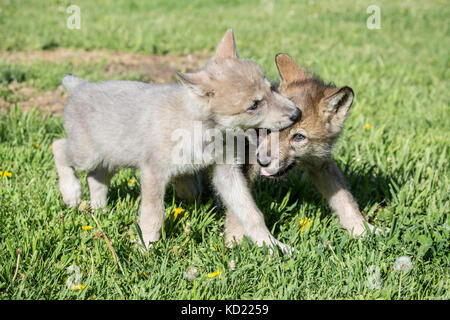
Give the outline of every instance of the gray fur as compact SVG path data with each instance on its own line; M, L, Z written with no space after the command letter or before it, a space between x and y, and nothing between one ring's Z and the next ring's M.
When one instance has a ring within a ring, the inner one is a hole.
M63 78L62 83L63 87L70 93L73 93L78 86L86 82L86 81L71 74L68 74Z
M196 122L201 121L203 130L214 129L264 127L274 129L281 129L294 123L293 115L299 115L293 103L271 89L258 66L250 61L237 58L233 36L230 29L220 43L215 56L202 71L190 74L180 74L184 84L154 85L131 81L111 81L91 83L71 75L64 78L63 83L70 93L64 115L67 138L53 142L53 151L59 176L60 191L66 204L70 206L78 205L81 199L81 186L74 169L89 170L88 181L92 206L96 208L105 206L109 181L116 170L126 167L138 168L141 172L141 192L142 196L140 226L146 244L159 240L164 211L163 199L167 184L174 178L193 173L203 168L214 165L213 161L197 164L173 164L173 150L178 141L171 140L174 129L184 129L188 132L192 130ZM247 187L240 171L229 165L222 165L214 171L213 182L219 194L226 199L230 184L236 186L236 190L245 190ZM252 221L255 211L248 208L246 196L235 193L236 204L232 207L243 221ZM256 100L261 101L260 106L256 111L247 109Z

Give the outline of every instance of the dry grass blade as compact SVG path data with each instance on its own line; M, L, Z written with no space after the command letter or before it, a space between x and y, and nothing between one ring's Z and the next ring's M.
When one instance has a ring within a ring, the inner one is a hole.
M9 286L7 287L6 292L8 291L12 284L14 282L18 272L20 261L20 256L22 252L22 249L18 248L16 252L17 252L17 257L15 271L13 277Z
M86 214L90 215L93 219L101 233L103 238L105 241L113 257L114 261L119 267L119 268L124 276L125 275L124 271L121 265L116 253L109 240L95 216L92 212L92 210L90 206L87 202L83 201L79 206L79 210Z

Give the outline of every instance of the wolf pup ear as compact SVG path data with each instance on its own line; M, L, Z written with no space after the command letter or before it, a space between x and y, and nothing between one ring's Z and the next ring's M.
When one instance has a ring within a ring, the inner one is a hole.
M230 58L236 58L238 57L234 35L232 29L228 29L225 34L221 41L217 47L216 52L214 58L223 58L221 59Z
M304 69L297 64L292 57L287 54L283 53L276 54L275 61L278 69L282 84L287 84L291 83L295 81L304 81L313 77Z
M213 91L209 87L207 84L211 81L207 73L203 71L192 73L186 73L176 72L177 75L180 79L182 84L191 90L199 96L205 96L209 97L213 95Z
M354 98L354 94L353 89L347 86L343 86L345 87L336 88L323 99L323 102L326 107L330 122L334 122L336 125L341 126L347 117Z

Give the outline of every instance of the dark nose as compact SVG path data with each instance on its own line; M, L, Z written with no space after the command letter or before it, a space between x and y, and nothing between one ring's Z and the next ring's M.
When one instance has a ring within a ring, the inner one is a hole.
M299 119L301 115L301 110L297 108L295 108L295 111L291 114L290 119L290 120L295 121Z
M259 152L257 155L257 161L259 165L263 167L267 167L270 163L271 162L269 157L265 156L260 156Z

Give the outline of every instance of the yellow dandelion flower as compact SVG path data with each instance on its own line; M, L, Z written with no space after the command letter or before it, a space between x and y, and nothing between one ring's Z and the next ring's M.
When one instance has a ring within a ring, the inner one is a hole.
M174 208L174 214L173 212L174 218L174 220L178 218L176 217L181 213L185 211L184 209L180 208Z
M366 124L365 129L367 131L371 130L371 125L370 124Z
M311 219L309 218L301 218L299 221L299 225L301 229L300 230L301 233L308 230L310 226L311 222Z
M82 291L85 287L85 285L75 285L71 287L71 290L77 290Z
M221 274L222 272L219 267L217 271L213 273L209 273L208 276L208 278L213 278Z
M36 147L34 148L39 148L40 144L38 143L37 142L34 146Z
M136 180L132 178L128 180L128 184L133 184L137 181Z
M146 272L141 273L145 276L147 276Z
M87 231L91 230L92 228L92 226L88 225L84 226L82 226L82 230Z
M12 178L12 173L7 171L0 171L0 177L5 178Z

